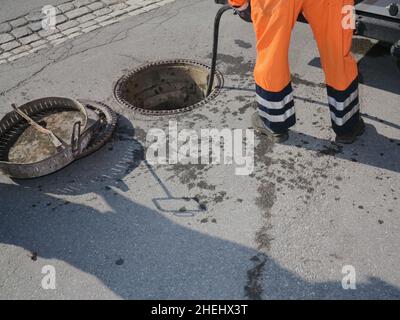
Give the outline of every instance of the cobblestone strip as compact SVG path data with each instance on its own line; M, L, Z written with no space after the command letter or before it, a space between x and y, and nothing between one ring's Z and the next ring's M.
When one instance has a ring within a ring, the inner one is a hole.
M72 0L56 6L56 29L47 31L42 28L42 21L45 17L41 10L41 8L26 15L7 21L0 23L0 65L6 63L12 62L28 55L44 49L56 46L68 40L118 22L130 17L142 14L158 8L177 0Z

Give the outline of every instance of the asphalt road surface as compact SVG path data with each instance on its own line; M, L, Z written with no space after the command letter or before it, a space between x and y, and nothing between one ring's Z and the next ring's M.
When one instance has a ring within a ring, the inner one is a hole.
M0 22L14 18L36 9L41 8L46 5L57 5L67 1L63 0L28 0L30 1L22 0L2 0L1 3L0 18Z
M292 298L333 299L400 298L400 280L398 247L400 242L400 111L400 72L387 49L367 39L354 39L354 52L359 62L362 84L360 90L363 116L367 125L366 133L352 146L337 146L333 141L323 77L316 46L308 25L296 24L290 54L298 121L286 143L275 146L256 134L254 174L237 177L234 165L153 165L154 177L143 160L147 132L153 128L168 130L168 120L177 120L179 129L227 128L248 129L254 108L254 85L252 74L255 59L254 36L251 26L229 13L223 19L221 26L221 43L218 67L224 76L224 88L218 97L211 102L189 113L168 117L143 117L120 105L113 97L113 86L123 74L145 63L164 59L187 58L209 64L213 21L217 8L210 0L178 0L161 7L79 35L62 43L0 65L0 116L11 111L11 103L20 104L39 97L56 96L91 99L105 102L120 114L118 128L112 140L100 151L52 175L35 180L17 181L0 174L0 299L134 299L138 298L177 299L269 299ZM184 217L161 210L156 205L156 199L176 200L183 197L197 198L204 210ZM29 12L24 1L2 1L1 20ZM43 267L51 265L56 272L55 289L42 289ZM356 288L347 290L342 287L345 265L356 273Z

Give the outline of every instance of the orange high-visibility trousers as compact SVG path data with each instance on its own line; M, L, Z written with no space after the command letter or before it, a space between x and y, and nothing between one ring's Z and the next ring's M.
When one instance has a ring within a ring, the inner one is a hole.
M325 73L333 129L338 133L344 133L351 130L357 122L359 117L358 78L357 64L350 52L352 42L353 30L346 25L349 12L344 6L354 5L354 0L251 0L253 23L257 41L257 60L254 72L259 113L266 126L276 132L285 131L296 123L288 57L291 33L301 11L308 21L313 31L320 53L322 66ZM229 0L233 6L241 6L247 2L246 0Z

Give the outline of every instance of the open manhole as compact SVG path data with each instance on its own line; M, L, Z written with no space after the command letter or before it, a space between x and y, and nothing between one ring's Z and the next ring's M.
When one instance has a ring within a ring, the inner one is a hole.
M191 60L165 60L142 66L130 72L122 77L116 84L114 93L117 100L122 104L143 114L150 115L163 115L179 113L189 111L201 106L207 103L218 95L223 85L223 78L221 73L217 71L215 78L213 89L210 95L206 97L207 86L210 69L208 66Z

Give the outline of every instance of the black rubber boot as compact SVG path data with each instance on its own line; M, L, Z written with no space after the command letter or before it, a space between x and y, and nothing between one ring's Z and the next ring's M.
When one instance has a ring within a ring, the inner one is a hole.
M355 142L357 138L363 134L365 130L365 124L362 118L360 117L358 122L354 127L352 131L344 134L337 134L336 137L335 142L342 144L351 144Z
M259 112L255 112L252 116L252 119L251 119L253 127L255 130L267 136L272 142L279 143L285 142L289 137L288 131L282 133L278 133L274 132L265 126L263 122L258 113Z

